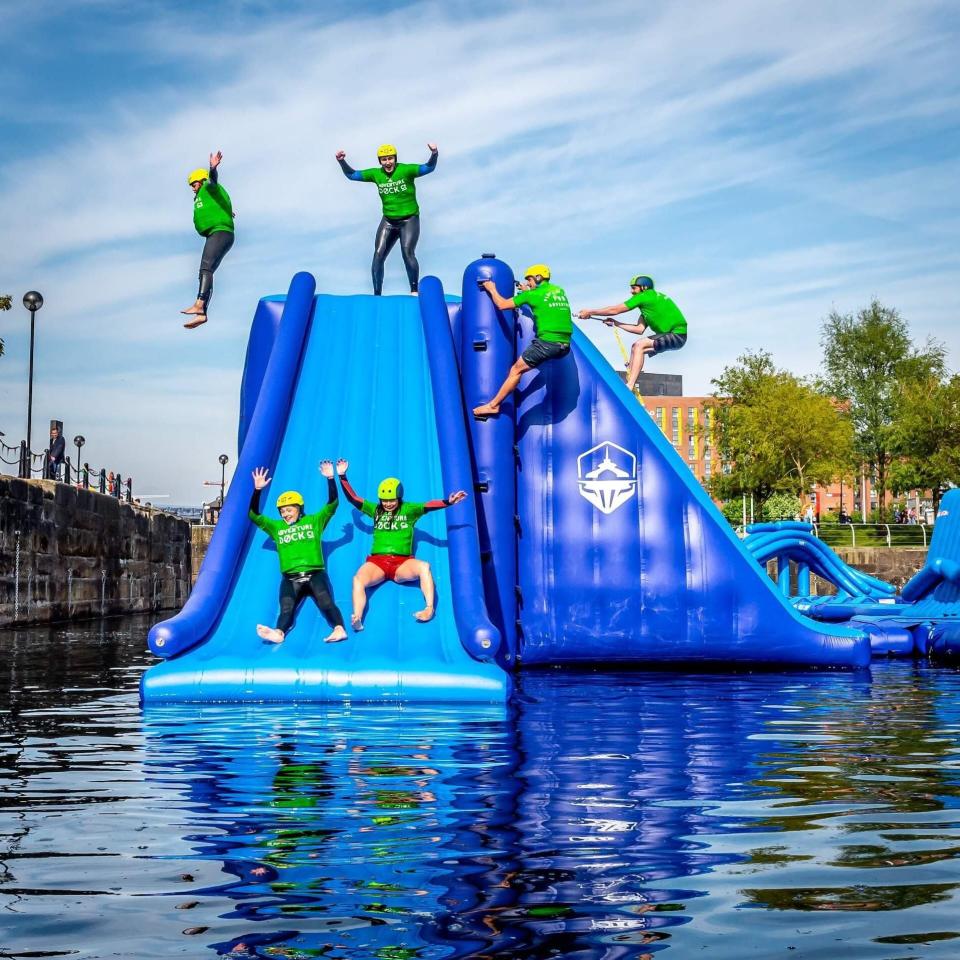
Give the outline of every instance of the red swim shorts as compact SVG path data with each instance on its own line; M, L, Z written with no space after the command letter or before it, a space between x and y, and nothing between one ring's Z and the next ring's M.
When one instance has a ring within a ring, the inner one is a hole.
M398 568L405 562L412 557L408 555L368 555L367 561L377 566L384 574L387 580L395 581Z

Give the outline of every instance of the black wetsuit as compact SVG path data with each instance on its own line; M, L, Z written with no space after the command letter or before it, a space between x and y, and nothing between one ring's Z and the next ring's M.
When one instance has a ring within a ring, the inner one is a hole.
M232 230L216 229L206 236L199 269L199 285L197 299L203 303L205 313L212 293L213 285L213 275L234 243L235 235ZM209 182L216 187L218 183L218 169L212 166L209 170Z
M420 268L416 255L416 248L420 234L419 208L415 199L415 192L411 190L410 214L400 216L383 215L376 231L374 253L371 267L374 295L382 295L385 260L398 240L411 292L417 292ZM433 150L427 163L418 165L408 164L401 165L407 171L412 185L413 178L427 175L435 170L439 153ZM365 172L368 176L376 168L366 171L357 171L343 159L338 159L341 169L349 180L363 181ZM385 202L385 210L391 209Z
M334 600L334 592L325 568L300 572L291 572L282 574L279 595L280 613L275 627L286 635L292 627L299 606L308 594L312 596L321 613L331 627L344 626L344 621L341 613ZM337 487L334 478L328 478L328 504L337 503L338 497ZM249 509L251 513L260 514L260 491L255 489L252 494Z

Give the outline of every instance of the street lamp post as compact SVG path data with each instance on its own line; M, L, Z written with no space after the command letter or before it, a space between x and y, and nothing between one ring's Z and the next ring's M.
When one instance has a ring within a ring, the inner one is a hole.
M78 434L73 441L77 449L77 459L76 463L77 483L78 488L81 486L81 449L85 442L85 438L81 435Z
M30 313L31 318L28 385L28 409L26 443L26 477L29 478L32 464L32 404L35 336L35 314L43 305L43 297L38 291L28 291L23 298L23 304Z
M220 496L220 507L223 507L225 492L225 468L229 459L226 454L221 454L218 459L222 469L221 473Z

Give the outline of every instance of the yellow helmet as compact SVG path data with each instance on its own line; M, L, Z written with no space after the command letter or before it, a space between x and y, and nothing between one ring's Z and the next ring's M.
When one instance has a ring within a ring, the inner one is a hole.
M382 144L377 151L377 157L380 159L391 156L396 157L397 155L397 148L391 144Z
M277 498L276 505L278 509L284 506L295 505L302 509L304 506L304 498L299 492L290 490L283 493Z
M188 176L187 183L191 184L198 181L206 181L209 177L208 169L199 168L192 171Z
M549 266L543 264L536 264L527 268L524 274L525 278L538 275L542 276L545 280L549 280L551 275Z
M378 498L382 500L391 500L401 498L403 490L401 481L397 478L393 477L389 477L380 482L378 489Z

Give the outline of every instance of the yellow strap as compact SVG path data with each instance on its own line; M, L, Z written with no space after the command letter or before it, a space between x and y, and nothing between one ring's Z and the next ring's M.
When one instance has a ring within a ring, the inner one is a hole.
M625 364L629 362L629 355L621 336L618 328L615 325L613 328L617 342ZM639 391L639 388L635 386L634 393L638 400L642 402L642 396Z

